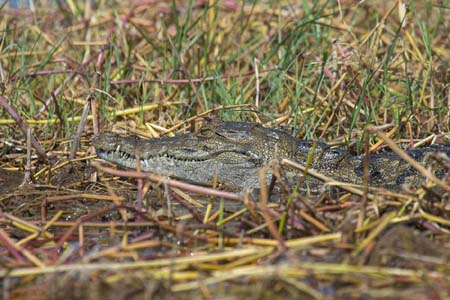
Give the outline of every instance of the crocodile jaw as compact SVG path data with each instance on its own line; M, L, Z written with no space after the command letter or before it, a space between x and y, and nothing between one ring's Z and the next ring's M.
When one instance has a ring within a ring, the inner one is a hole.
M208 151L200 145L204 142L191 135L183 135L173 138L165 138L145 141L129 137L123 137L116 134L108 133L94 138L93 142L99 158L115 163L124 168L136 169L138 156L141 171L151 172L170 177L177 178L204 185L210 185L216 176L220 182L226 183L227 186L246 187L259 187L258 172L261 162L257 154L238 146L208 145L208 147L217 147L220 151ZM271 172L267 177L271 176Z

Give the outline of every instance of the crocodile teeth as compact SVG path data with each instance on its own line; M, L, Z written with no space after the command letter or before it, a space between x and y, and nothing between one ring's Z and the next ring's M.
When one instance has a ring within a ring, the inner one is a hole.
M121 145L119 145L121 144L117 145L116 152L118 152L119 154L120 150Z
M148 168L149 166L148 160L144 159L143 162L143 164L146 165L144 166Z

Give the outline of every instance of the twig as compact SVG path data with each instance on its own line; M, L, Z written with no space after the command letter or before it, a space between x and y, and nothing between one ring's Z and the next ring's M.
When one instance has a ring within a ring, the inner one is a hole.
M260 192L261 196L260 208L262 212L263 217L271 234L278 242L279 247L283 250L287 249L285 242L279 233L277 229L269 215L267 204L268 200L268 193L266 181L266 168L260 168L259 173Z
M326 183L332 183L342 189L359 196L363 196L363 192L362 191L358 189L348 185L348 183L340 182L333 179L313 170L305 168L305 167L299 164L294 162L287 159L282 159L281 164L282 165L288 166L299 169L300 170ZM372 199L374 198L372 194L367 194L368 199Z
M83 130L87 121L89 114L90 107L91 105L90 96L88 96L85 102L80 122L78 125L77 131L72 140L72 144L71 151L69 157L70 160L74 159L76 155Z
M24 78L52 75L59 74L65 74L69 73L73 74L73 73L90 77L93 76L93 73L89 73L78 71L80 70L68 69L56 69L52 70L44 70L29 72L23 74L19 76L14 76L9 78L8 81L10 82L14 82Z
M27 138L26 143L27 152L26 157L26 165L24 175L24 179L22 185L25 185L30 183L31 181L31 130L32 129L28 128L26 138Z
M152 83L158 83L162 85L167 84L181 85L182 84L202 83L204 82L218 80L218 79L225 80L233 78L246 77L252 76L256 73L252 71L241 74L235 74L219 76L211 76L202 78L184 79L132 79L120 80L110 81L110 85L134 84L140 84L145 82ZM279 68L270 68L268 69L259 71L259 73L264 73L273 71Z
M94 98L93 94L96 89L98 78L100 77L100 73L95 73L90 90L89 95L87 96L82 115L82 117L78 126L76 134L73 139L71 151L69 158L74 159L80 142L82 133L86 124L90 109L92 105L92 99ZM102 65L103 65L104 60L105 55L102 51L98 57L96 65L97 70L100 70Z
M242 201L241 196L237 194L196 185L178 181L154 174L153 173L132 171L124 171L106 167L97 162L93 162L92 165L104 172L113 175L123 177L142 178L146 178L152 181L160 183L166 182L171 186L175 187L195 193L215 196L230 200L237 201Z
M97 100L94 98L92 98L90 102L91 106L92 121L93 131L94 135L100 134L99 133L99 121L97 107Z
M260 88L259 73L258 66L259 60L256 58L254 58L255 69L256 87L255 103L255 107L259 108L259 100Z
M366 210L368 201L369 183L370 178L369 169L369 136L367 132L365 132L365 136L364 137L365 141L364 145L365 149L364 150L365 152L363 164L363 195L362 199L361 208L359 212L357 223L357 228L360 228L363 224L366 214Z

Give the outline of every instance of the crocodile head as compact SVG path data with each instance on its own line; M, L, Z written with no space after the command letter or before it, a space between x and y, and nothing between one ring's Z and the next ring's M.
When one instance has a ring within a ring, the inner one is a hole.
M211 184L215 177L227 186L252 187L259 186L258 172L259 168L270 163L273 158L292 158L297 148L297 140L284 131L265 128L254 123L232 122L223 122L218 124L208 124L204 126L196 133L185 134L170 138L162 138L147 140L142 140L131 137L125 137L111 133L102 134L94 138L93 143L100 158L110 161L126 168L136 168L139 163L141 171L147 171L206 185ZM272 175L268 171L267 179Z

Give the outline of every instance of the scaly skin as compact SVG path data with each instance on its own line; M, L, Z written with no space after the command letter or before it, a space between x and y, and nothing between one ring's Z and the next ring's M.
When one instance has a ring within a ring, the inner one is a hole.
M93 142L99 157L127 168L136 168L136 155L140 158L141 170L205 185L210 185L215 176L227 187L259 187L258 171L260 167L269 165L272 160L286 158L304 165L312 146L311 142L298 140L283 130L265 128L255 123L233 122L213 122L201 128L198 133L183 134L172 138L163 138L147 140L141 140L131 137L124 137L111 133L106 133L95 137ZM316 148L311 168L337 180L350 183L361 184L363 175L363 157L350 155L343 149L331 149L325 144L319 143ZM423 179L412 167L392 152L370 155L369 162L370 185L397 190L403 183L418 185ZM443 152L450 156L450 145L425 147L417 150L409 150L408 154L420 162L426 153ZM305 184L318 185L316 180L308 179ZM269 167L267 174L267 181L273 176ZM289 179L294 177L292 169L287 171Z

